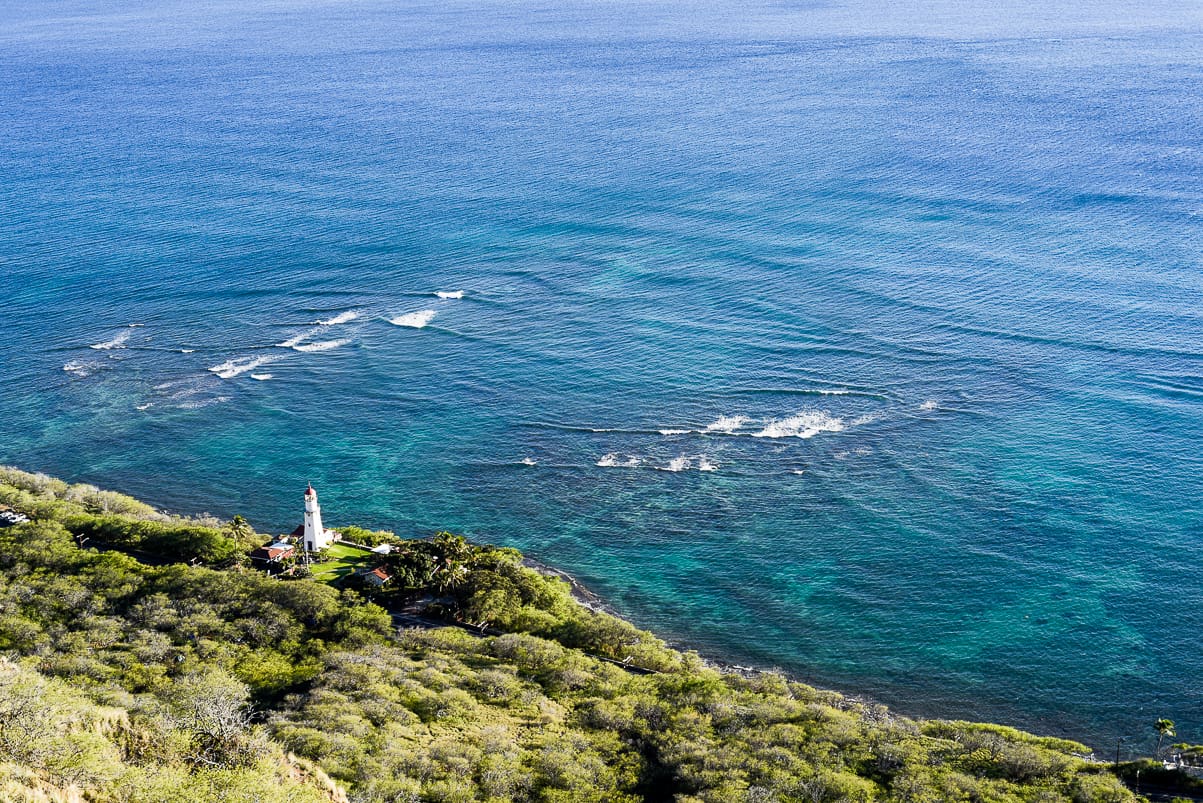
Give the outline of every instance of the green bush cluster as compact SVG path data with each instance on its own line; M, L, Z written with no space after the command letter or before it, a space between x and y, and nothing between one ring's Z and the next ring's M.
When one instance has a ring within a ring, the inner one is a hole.
M0 661L0 799L7 801L82 800L154 803L181 801L250 800L273 803L330 803L335 785L310 763L288 756L267 739L263 728L248 722L244 686L215 674L181 681L173 703L147 697L101 702L63 682L8 661ZM223 687L234 692L232 698L213 690Z
M26 472L12 467L0 466L0 503L12 505L42 518L57 517L80 512L114 514L149 519L167 519L152 507L132 497L86 484L69 485L61 480L43 474Z
M384 544L400 545L403 541L391 531L377 530L372 530L353 525L335 527L343 540L355 544L368 547L374 547Z
M667 672L680 666L681 656L651 634L611 615L586 608L574 600L569 585L560 578L548 576L524 565L518 550L470 543L460 536L441 531L430 540L402 540L392 554L380 559L394 580L382 599L428 594L437 598L429 612L483 627L537 635L576 648L644 668Z
M475 546L447 533L423 542L404 542L388 564L402 579L395 594L422 593L456 617L510 632L482 637L454 628L394 632L389 613L354 593L305 579L284 582L238 566L223 570L177 563L149 566L112 547L136 549L166 560L193 554L181 544L205 543L204 526L163 517L85 510L64 485L35 475L0 474L0 497L39 519L0 531L0 755L0 799L31 800L74 787L92 801L340 800L341 793L323 772L341 782L351 803L395 801L769 803L840 801L1101 801L1134 800L1104 766L1080 759L1084 746L992 725L938 721L918 722L771 674L748 677L720 673L622 621L575 604L565 583L526 568L515 551ZM658 670L639 675L589 653ZM106 549L80 548L77 537L84 529ZM246 535L237 521L220 534L237 542Z
M129 496L84 485L70 485L43 475L25 472L9 467L0 467L0 504L6 504L39 519L58 521L76 536L93 540L95 546L109 546L142 553L157 560L202 562L208 564L219 564L241 557L264 540L239 517L223 528L207 522L168 516Z
M1134 799L1102 766L1086 763L1074 754L1086 749L1072 742L1039 738L1008 728L959 722L917 722L892 716L881 707L862 704L769 674L748 678L711 671L685 656L678 671L640 676L526 633L480 638L449 629L405 632L398 644L330 655L307 693L288 696L272 718L273 733L287 748L316 761L355 791L356 800L555 801L673 800L682 803L745 801L1128 801Z
M248 569L223 571L177 564L150 567L116 551L79 550L69 532L59 523L38 521L0 531L0 599L4 600L0 623L0 647L42 657L50 668L62 661L70 666L63 672L103 681L117 677L123 685L140 691L200 664L217 664L244 678L255 690L287 687L290 677L304 677L329 642L365 643L385 637L392 625L386 612L374 605L364 605L357 595L312 582L282 583Z

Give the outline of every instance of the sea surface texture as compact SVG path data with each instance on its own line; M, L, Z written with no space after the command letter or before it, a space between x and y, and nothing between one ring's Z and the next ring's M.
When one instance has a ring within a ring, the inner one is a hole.
M1157 717L1175 718L1182 738L1203 742L1203 265L1203 7L1196 3L785 2L781 3L238 1L8 0L0 5L0 461L124 490L175 512L245 513L261 531L290 531L300 520L305 482L318 487L327 521L386 527L410 537L445 529L517 547L577 575L635 622L713 658L780 669L917 714L989 719L1090 741L1110 753L1118 736L1147 737Z

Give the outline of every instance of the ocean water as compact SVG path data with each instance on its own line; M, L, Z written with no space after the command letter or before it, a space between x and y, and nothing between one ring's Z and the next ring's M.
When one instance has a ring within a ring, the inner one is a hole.
M635 622L714 658L780 669L917 714L989 719L1111 747L1117 735L1147 737L1156 717L1175 718L1182 738L1203 742L1203 458L1203 100L1203 17L1197 3L1043 3L1009 11L984 2L806 3L230 1L9 0L0 6L0 461L124 490L171 510L248 516L261 531L289 531L299 520L304 483L318 486L326 518L423 535L444 528L517 547L577 575Z

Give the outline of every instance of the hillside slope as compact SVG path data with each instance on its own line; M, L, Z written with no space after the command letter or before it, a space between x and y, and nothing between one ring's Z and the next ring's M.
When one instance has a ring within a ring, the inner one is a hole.
M575 604L565 583L525 568L515 551L468 545L451 535L435 541L401 541L390 568L405 578L383 604L425 596L438 599L437 611L515 632L481 637L456 628L396 630L387 611L358 594L306 579L278 580L240 566L247 549L263 540L243 525L173 519L127 497L5 468L0 471L0 501L35 519L0 531L0 736L7 762L0 766L0 790L12 800L326 801L340 799L330 776L352 801L679 801L1129 801L1135 798L1078 744L980 723L913 720L772 674L744 677L720 673L624 622ZM655 672L636 674L604 659L631 659Z

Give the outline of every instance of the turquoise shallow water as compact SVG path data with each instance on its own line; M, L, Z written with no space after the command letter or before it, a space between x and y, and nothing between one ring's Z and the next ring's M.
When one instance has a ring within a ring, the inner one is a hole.
M180 3L28 2L0 7L0 286L5 300L0 397L0 461L125 490L173 510L248 514L260 530L292 529L307 479L320 489L326 518L425 534L444 527L515 546L578 575L636 622L716 658L776 667L919 714L992 719L1105 744L1169 715L1184 738L1203 742L1203 528L1200 523L1203 366L1201 27L1198 10L1177 3L999 10L971 3L876 10L853 2L758 6L615 4Z

